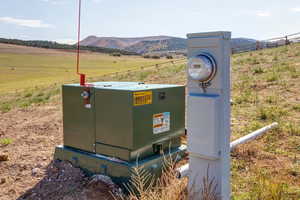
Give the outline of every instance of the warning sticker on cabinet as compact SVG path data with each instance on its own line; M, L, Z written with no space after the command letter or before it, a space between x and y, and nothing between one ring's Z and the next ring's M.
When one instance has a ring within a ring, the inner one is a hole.
M148 104L152 104L152 91L146 91L142 92L134 92L133 96L134 102L133 101L134 106L139 106Z
M169 131L170 129L170 112L163 112L165 113L154 114L153 117L153 134L157 134Z

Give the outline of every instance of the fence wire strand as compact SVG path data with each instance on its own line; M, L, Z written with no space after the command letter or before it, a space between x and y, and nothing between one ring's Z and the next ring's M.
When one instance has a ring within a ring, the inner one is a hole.
M236 54L246 52L259 50L267 48L273 48L281 46L288 45L292 43L296 43L300 42L300 32L295 33L284 36L262 40L257 40L257 41L250 44L248 44L242 45L238 47L232 48L232 54ZM186 58L182 58L180 59L172 60L167 62L163 62L154 64L138 66L128 70L124 71L115 72L107 74L105 74L99 77L96 78L99 79L103 79L107 77L130 74L130 73L144 71L148 70L152 68L154 69L158 69L163 66L169 64L177 64L181 62L186 61Z
M232 54L234 54L252 51L268 48L272 48L281 46L288 45L292 43L296 43L300 42L300 32L296 32L298 33L295 33L279 37L272 38L263 40L258 40L249 44L247 44L232 48Z

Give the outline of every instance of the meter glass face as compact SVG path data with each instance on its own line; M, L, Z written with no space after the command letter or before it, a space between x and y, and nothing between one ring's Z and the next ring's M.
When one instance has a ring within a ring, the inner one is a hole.
M188 73L189 75L193 80L197 80L201 82L207 81L212 75L214 71L214 67L212 63L206 56L200 56L202 55L194 57L193 57L188 60Z

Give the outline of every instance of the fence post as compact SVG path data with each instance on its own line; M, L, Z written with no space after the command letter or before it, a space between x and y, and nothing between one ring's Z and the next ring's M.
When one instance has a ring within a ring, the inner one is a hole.
M285 36L285 45L289 45L289 43L288 36Z
M260 48L260 41L256 41L256 50L259 50Z

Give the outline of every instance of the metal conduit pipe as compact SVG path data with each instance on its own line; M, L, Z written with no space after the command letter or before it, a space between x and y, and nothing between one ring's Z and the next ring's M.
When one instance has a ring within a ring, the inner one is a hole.
M231 151L236 147L241 144L243 144L249 141L251 141L258 137L258 136L262 135L268 131L269 130L274 128L278 126L278 124L279 123L275 122L271 124L255 131L234 141L230 143L230 149ZM189 168L189 164L186 164L176 169L176 171L178 174L178 178L180 178L188 176Z

